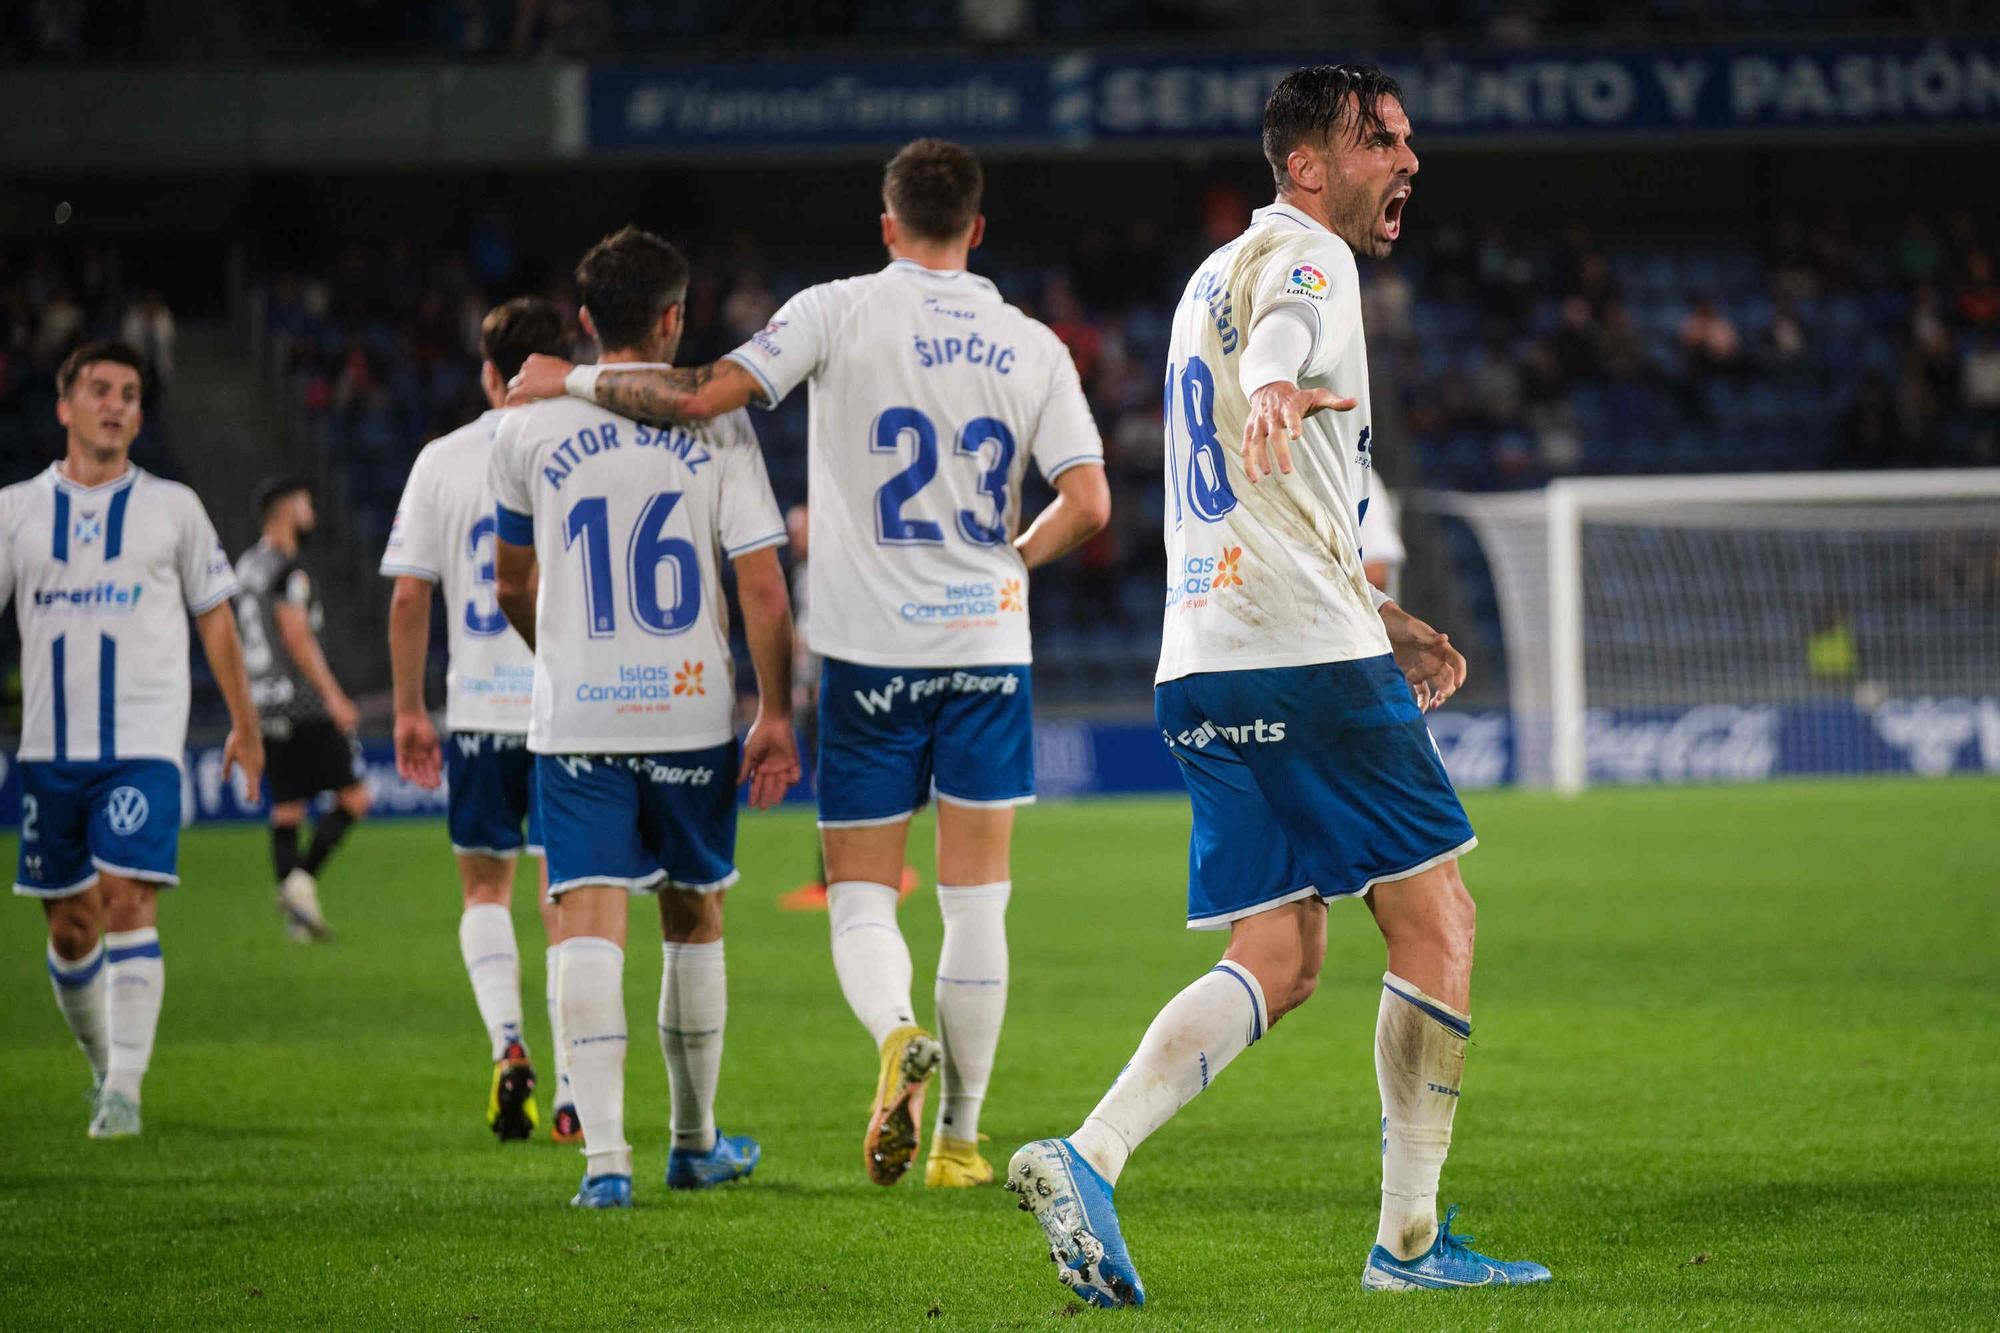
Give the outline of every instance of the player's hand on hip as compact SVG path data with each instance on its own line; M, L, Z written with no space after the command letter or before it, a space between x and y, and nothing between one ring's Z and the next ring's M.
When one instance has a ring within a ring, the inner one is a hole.
M233 772L241 774L244 788L253 802L257 799L265 763L265 756L261 733L254 731L244 733L232 728L225 739L222 774L225 780L229 779Z
M1242 443L1244 469L1251 484L1274 472L1289 474L1292 470L1290 444L1301 436L1304 419L1319 410L1348 411L1357 405L1357 400L1323 388L1303 389L1281 380L1259 387L1250 397L1250 408Z
M565 395L565 378L573 367L572 363L561 358L538 353L529 356L518 373L510 381L506 404L513 406Z
M394 723L394 741L397 773L405 780L427 790L435 790L441 785L442 753L435 727L426 713L398 714Z
M1380 609L1395 660L1411 687L1420 709L1428 711L1442 705L1463 686L1468 674L1466 659L1450 642L1447 635L1404 611L1392 601Z
M749 786L750 804L757 809L768 809L780 802L786 793L800 779L801 769L796 740L789 719L765 718L761 714L744 742L744 780Z

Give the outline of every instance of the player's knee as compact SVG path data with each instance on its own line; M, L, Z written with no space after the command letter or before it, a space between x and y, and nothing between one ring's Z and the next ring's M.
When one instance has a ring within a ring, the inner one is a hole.
M100 934L98 918L79 897L73 899L58 900L48 913L48 928L50 944L58 956L70 962L85 957L96 944Z
M679 890L665 890L660 893L663 938L668 942L679 944L713 943L723 937L723 894L719 892L704 893Z
M358 783L341 791L337 798L338 805L351 819L358 820L368 815L371 805L369 791L366 785Z

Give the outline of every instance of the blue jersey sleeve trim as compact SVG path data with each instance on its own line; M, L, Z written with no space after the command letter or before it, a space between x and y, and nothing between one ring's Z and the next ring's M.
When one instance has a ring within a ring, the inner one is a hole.
M765 392L767 401L755 404L765 410L774 410L779 404L784 396L777 391L768 377L752 360L738 349L725 354L721 359L730 361L742 367L756 379Z
M534 542L534 528L532 516L514 511L503 505L496 505L496 532L501 541L518 546L532 546Z
M763 548L784 543L787 539L787 533L782 530L756 538L749 542L732 547L725 547L726 552L732 559Z
M1102 454L1082 454L1069 457L1043 470L1044 480L1052 481L1062 473L1076 466L1092 464L1103 466L1105 462Z

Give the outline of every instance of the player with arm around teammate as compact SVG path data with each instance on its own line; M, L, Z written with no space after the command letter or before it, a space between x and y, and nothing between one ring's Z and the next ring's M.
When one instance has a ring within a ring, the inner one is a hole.
M917 1155L925 1086L941 1064L942 1095L925 1184L950 1187L988 1184L993 1174L976 1141L1006 1002L1008 963L1005 921L1015 807L1034 798L1028 572L1072 550L1106 523L1110 505L1100 442L1069 353L1051 331L1013 307L965 265L985 233L979 160L963 146L929 138L906 145L885 168L881 230L891 261L882 271L802 290L755 336L718 363L693 369L628 371L531 360L516 387L521 398L567 391L647 420L700 421L751 402L770 407L810 380L809 450L811 647L822 656L817 777L834 965L843 994L875 1044L877 1085L863 1140L863 1166L877 1184L897 1184ZM911 1000L912 963L895 915L911 817L935 793L938 799L938 883L944 934L935 987L937 1037L918 1024ZM1031 460L1056 491L1056 500L1020 532L1021 492Z
M536 860L540 884L538 902L548 941L545 984L551 1033L557 1032L555 984L560 938L555 906L546 898L547 874L534 802L533 759L526 745L533 686L533 654L508 624L495 595L495 507L488 474L507 381L529 354L566 351L565 319L552 301L525 296L496 307L482 321L480 382L492 410L423 448L412 467L381 563L381 574L394 580L389 631L394 690L397 767L403 778L429 790L448 783L448 824L464 904L459 929L461 953L489 1041L493 1069L485 1118L501 1141L529 1139L538 1122L534 1074L523 1029L519 949L510 911L516 859L524 850ZM448 650L446 720L451 736L442 748L423 697L434 588L444 592ZM553 1140L573 1144L582 1140L558 1038Z
M352 826L366 815L371 800L363 775L358 737L359 711L335 678L317 639L325 618L316 583L298 559L317 522L310 486L301 479L279 477L261 483L252 502L261 522L261 539L238 559L236 608L248 668L269 754L270 834L279 910L291 938L303 942L330 936L318 899L318 875ZM334 793L333 807L316 818L309 847L301 854L298 837L311 801L325 791Z
M1422 718L1462 685L1466 663L1445 637L1367 585L1357 531L1372 447L1355 254L1384 258L1397 238L1418 165L1396 83L1369 64L1300 69L1282 80L1266 105L1263 143L1279 198L1196 270L1173 320L1165 445L1169 590L1156 688L1156 716L1193 804L1187 924L1230 932L1222 961L1166 1004L1110 1090L1071 1136L1025 1144L1009 1162L1008 1183L1042 1227L1063 1281L1096 1306L1142 1305L1146 1295L1119 1228L1113 1189L1131 1152L1312 991L1325 955L1327 903L1361 896L1383 935L1389 956L1375 1027L1382 1163L1379 1231L1361 1272L1365 1288L1395 1290L1546 1282L1547 1268L1478 1255L1435 1212L1468 1041L1474 910L1456 862L1476 841Z
M790 722L792 627L778 551L785 531L747 415L740 412L698 428L653 428L576 400L555 400L507 414L495 442L490 476L496 502L499 605L536 656L529 734L551 889L560 913L559 1026L585 1139L586 1175L573 1203L594 1209L631 1206L632 1152L624 1137L623 1092L627 1031L622 984L629 894L657 893L665 942L658 1029L673 1098L668 1187L698 1189L749 1175L761 1157L755 1139L719 1133L713 1114L727 1004L723 947L723 892L733 883L739 761L722 560L732 561L757 682L760 709L739 757L754 806L774 805L800 774ZM680 340L689 269L665 240L628 226L588 251L575 272L584 329L600 342L605 363L668 364Z
M23 652L22 825L15 893L42 899L48 930L47 965L58 1007L89 1062L93 1077L92 1139L139 1135L141 1086L150 1061L163 1000L164 964L158 929L158 891L176 885L183 760L189 708L188 619L191 614L232 721L223 760L256 789L264 753L229 602L237 583L201 501L187 487L147 474L128 458L141 421L142 363L137 351L120 342L81 345L59 368L57 414L66 432L66 456L33 479L0 490L0 607L13 598Z

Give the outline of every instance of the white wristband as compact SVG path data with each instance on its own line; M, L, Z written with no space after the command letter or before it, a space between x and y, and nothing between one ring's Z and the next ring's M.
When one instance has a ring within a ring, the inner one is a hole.
M604 369L598 364L575 365L566 375L564 383L565 393L595 404L597 383Z

